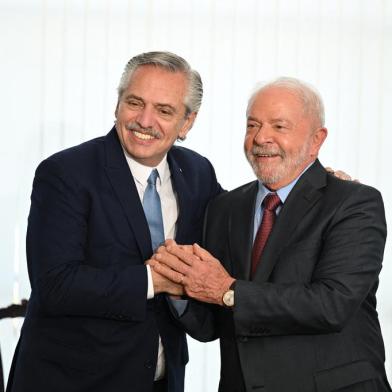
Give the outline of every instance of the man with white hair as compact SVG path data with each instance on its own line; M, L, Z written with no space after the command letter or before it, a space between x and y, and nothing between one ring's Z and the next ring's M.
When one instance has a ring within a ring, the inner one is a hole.
M305 83L291 78L280 78L260 88L250 99L247 112L247 127L244 146L247 158L257 176L257 180L218 197L210 203L206 214L203 246L181 247L171 240L160 248L151 263L155 271L184 286L186 294L197 301L191 301L183 315L178 317L190 334L201 342L220 338L221 368L220 392L330 392L390 391L384 367L384 347L376 309L376 295L386 236L386 225L382 197L376 189L356 182L343 181L329 174L318 161L318 153L327 135L322 101L317 92Z

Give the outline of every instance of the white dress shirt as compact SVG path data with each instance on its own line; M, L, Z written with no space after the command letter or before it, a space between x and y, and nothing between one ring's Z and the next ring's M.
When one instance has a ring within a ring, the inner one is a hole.
M145 166L137 162L133 159L124 151L127 161L134 179L141 202L142 202L145 190L147 186L147 180L150 175L152 170L156 168L159 174L156 184L157 191L160 197L161 203L164 231L164 235L165 239L174 239L176 232L176 224L178 216L178 207L177 198L172 186L170 169L169 168L166 155L157 167L153 167ZM159 345L157 365L154 380L158 380L164 377L165 373L165 361L163 345L159 336ZM154 291L150 267L146 266L147 270L148 284L147 299L154 298Z

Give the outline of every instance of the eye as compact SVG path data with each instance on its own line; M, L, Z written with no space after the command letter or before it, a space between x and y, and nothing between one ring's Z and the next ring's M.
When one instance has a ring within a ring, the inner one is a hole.
M260 128L261 126L261 124L256 123L252 122L248 122L250 123L247 123L247 130L250 131L256 130Z
M159 114L160 115L164 117L170 117L174 115L174 111L171 107L165 106L159 106L158 105L157 110Z
M143 103L141 101L134 99L130 99L126 101L127 105L132 108L134 108L134 109L143 107Z
M170 110L166 109L160 109L160 113L166 115L171 115L172 113Z
M288 129L288 127L284 125L280 124L275 124L274 126L274 130L275 129L278 131L283 131Z

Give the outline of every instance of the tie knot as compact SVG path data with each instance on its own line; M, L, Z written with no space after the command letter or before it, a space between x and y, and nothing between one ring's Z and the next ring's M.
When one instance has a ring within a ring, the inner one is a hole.
M147 183L152 185L154 186L156 185L156 181L159 176L157 169L153 169L150 175L147 180Z
M263 201L263 205L264 209L268 210L273 211L280 205L281 201L278 195L274 193L270 193L265 197Z

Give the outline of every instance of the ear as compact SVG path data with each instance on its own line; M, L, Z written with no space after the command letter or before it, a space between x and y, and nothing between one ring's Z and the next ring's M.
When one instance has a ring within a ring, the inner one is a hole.
M318 155L319 149L320 149L328 134L328 132L327 128L323 127L315 130L312 135L312 140L311 155L316 157Z
M185 138L187 134L190 130L192 127L197 115L197 112L191 112L184 121L183 125L182 125L180 130L178 136L182 138Z

